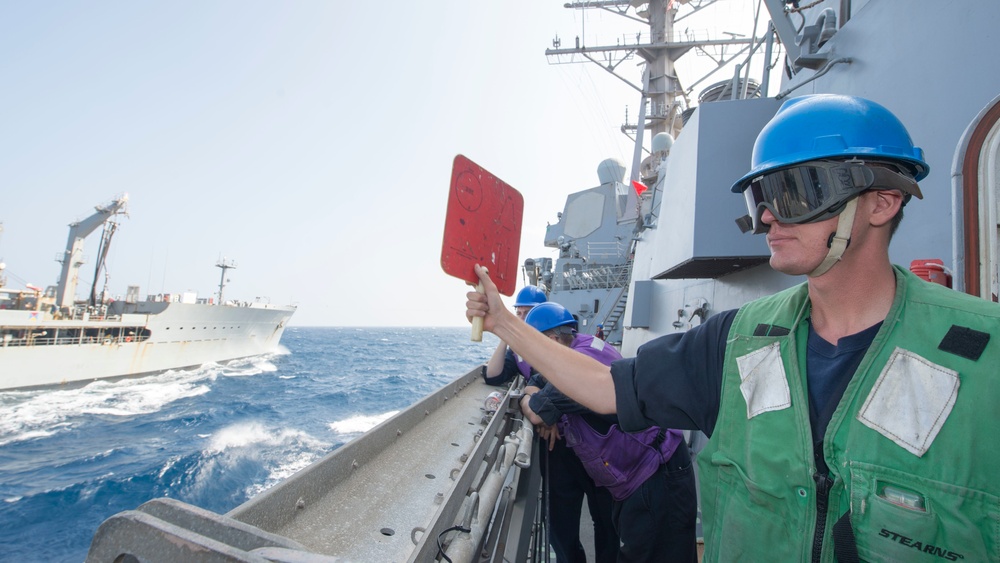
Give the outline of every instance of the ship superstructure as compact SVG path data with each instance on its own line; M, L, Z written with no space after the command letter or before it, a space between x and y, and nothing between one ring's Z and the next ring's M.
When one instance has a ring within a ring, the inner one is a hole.
M566 306L579 321L579 331L595 335L600 329L606 340L619 346L632 321L624 317L631 292L636 250L645 230L656 226L663 192L661 175L675 140L699 104L720 100L758 98L767 86L769 72L758 80L748 75L756 53L758 61L770 61L778 50L769 34L760 37L718 32L716 37L679 28L678 23L718 2L714 0L675 2L656 0L649 2L578 2L565 5L573 10L602 9L630 19L647 23L647 28L619 38L611 45L582 45L578 38L573 46L563 47L559 40L545 54L553 64L596 63L640 94L636 122L625 121L620 130L635 142L631 166L611 157L597 166L599 186L570 194L556 224L548 226L544 245L558 250L557 257L528 258L523 265L526 283L543 287L551 300ZM707 55L715 65L685 87L676 68L677 60L688 54ZM641 79L625 74L622 62L640 61ZM706 86L704 82L712 77L724 79ZM697 87L705 89L696 100L693 93ZM697 311L699 304L685 305ZM766 54L757 53L766 45Z
M983 22L1000 17L997 5L978 3L967 11L939 10L896 0L831 1L803 4L778 0L763 0L771 18L770 32L787 54L780 60L783 82L758 98L701 103L691 115L670 151L652 188L656 221L638 235L621 353L632 356L640 345L661 335L686 330L708 316L804 281L770 270L764 237L741 234L733 221L746 212L742 198L729 192L732 182L746 172L756 135L785 99L806 94L829 93L863 96L885 105L904 122L915 144L923 148L932 172L920 183L925 199L912 202L890 248L890 260L958 290L996 301L998 272L997 174L990 163L997 160L996 131L1000 130L1000 64L993 58L975 54L985 46L977 35L992 33ZM948 88L909 92L899 87L926 75L927 63L933 67L933 81ZM923 38L949 29L943 42L927 42ZM974 79L964 68L976 68Z

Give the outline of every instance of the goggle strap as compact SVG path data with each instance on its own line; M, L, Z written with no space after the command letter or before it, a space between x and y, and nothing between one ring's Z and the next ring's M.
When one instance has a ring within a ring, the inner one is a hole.
M839 216L837 230L833 237L830 245L830 249L826 257L819 266L807 275L810 277L816 277L825 273L839 261L850 242L850 237L853 226L857 203L856 197L848 201L844 209Z

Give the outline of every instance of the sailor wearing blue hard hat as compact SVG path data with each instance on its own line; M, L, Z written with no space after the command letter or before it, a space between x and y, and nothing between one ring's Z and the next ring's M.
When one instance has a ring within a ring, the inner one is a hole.
M836 228L830 239L828 256L808 275L819 276L829 270L842 256L848 245L860 195L871 190L894 190L903 194L902 207L913 196L923 198L917 183L928 174L929 168L919 147L915 147L902 123L883 106L866 99L831 95L816 95L789 100L783 104L775 116L762 130L754 146L750 171L734 183L731 191L744 194L749 214L737 221L744 232L765 233L774 222L787 225L821 222L839 216ZM903 217L901 209L891 226L893 233Z
M595 518L595 544L601 526L611 517L619 540L617 562L658 561L697 561L696 528L697 512L695 476L687 446L680 431L653 426L635 434L622 431L615 415L599 415L568 398L539 374L531 378L520 403L523 414L539 428L539 436L548 439L552 457L551 469L562 468L552 479L552 489L560 492L566 507L559 507L552 524L573 542L579 527L579 509L583 494L587 494L591 513ZM606 365L621 359L621 353L598 337L576 333L577 322L569 311L558 303L548 302L536 306L524 321L552 340ZM606 506L608 493L613 502L609 514L594 515ZM598 555L597 561L614 559ZM561 459L568 454L576 459Z
M536 426L543 454L540 458L540 466L547 505L546 520L549 541L558 561L586 561L587 557L580 537L581 509L585 498L593 523L593 548L597 562L614 562L619 560L619 538L613 522L613 499L609 489L597 485L579 457L560 436L556 425L561 415L552 402L559 402L559 392L545 382L544 375L534 372L525 385L520 401L521 408L527 418ZM524 320L526 324L561 345L571 346L575 343L590 343L592 336L577 334L578 322L569 310L556 302L543 302L531 309ZM621 357L618 351L600 341L594 341L600 345L588 350L595 359L606 364ZM553 418L544 422L528 407L531 402L540 410L543 402L546 406L545 412ZM563 401L573 403L562 395Z
M489 360L482 368L482 373L485 383L492 385L502 385L507 383L519 373L527 380L531 374L531 366L525 361L510 350L505 342L501 341ZM529 312L537 305L547 301L546 293L542 288L532 285L527 285L517 293L513 307L518 318L524 320Z
M1000 449L976 447L994 442L1000 422L1000 382L995 373L1000 360L1000 306L923 280L889 260L889 244L907 199L921 195L916 183L928 175L929 167L897 117L871 100L841 95L811 95L786 101L757 138L749 172L733 184L733 191L744 194L750 212L742 226L767 235L771 268L789 275L808 275L805 283L713 315L696 328L648 341L635 356L607 366L558 347L507 312L485 270L477 269L486 293L468 293L467 317L484 317L484 329L499 335L567 395L596 412L616 412L624 431L640 431L650 425L701 430L711 438L698 457L706 561L911 561L923 557L928 560L1000 561L995 509L1000 499L1000 481L995 478Z
M516 297L514 305L514 309L518 316L523 320L530 311L537 305L547 301L547 297L543 289L533 285L527 285L519 291Z

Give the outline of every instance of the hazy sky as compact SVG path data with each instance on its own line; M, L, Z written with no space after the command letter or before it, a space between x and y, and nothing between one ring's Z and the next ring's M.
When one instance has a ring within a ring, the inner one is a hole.
M11 286L54 284L60 272L55 259L65 247L69 224L123 193L129 194L129 218L123 220L108 259L111 293L122 296L127 285L140 285L141 294L193 291L206 298L218 290L220 256L237 261L225 297L298 305L293 326L464 326L465 284L441 272L440 254L452 159L464 154L522 192L525 202L520 259L556 255L542 244L546 222L554 223L567 194L597 185L597 165L610 156L631 164L631 142L619 131L627 106L634 123L639 95L594 64L550 65L544 54L557 34L568 47L579 34L590 44L614 42L616 34L647 29L602 10L567 10L560 0L478 0L471 2L198 1L146 2L0 1L0 6L0 253ZM78 296L87 294L101 233L89 236ZM627 61L619 68L638 83L638 61Z

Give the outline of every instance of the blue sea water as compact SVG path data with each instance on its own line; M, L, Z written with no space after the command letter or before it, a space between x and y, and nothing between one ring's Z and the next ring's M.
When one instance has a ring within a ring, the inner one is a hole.
M486 334L482 343L470 343L469 328L291 328L282 335L282 353L232 363L111 382L101 380L82 387L0 392L0 561L82 562L95 530L105 518L154 498L169 497L223 514L485 361L496 347L496 337Z

